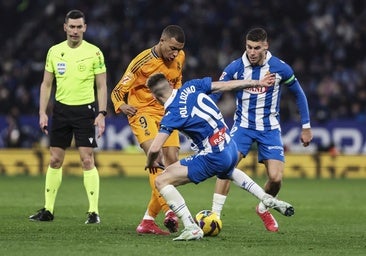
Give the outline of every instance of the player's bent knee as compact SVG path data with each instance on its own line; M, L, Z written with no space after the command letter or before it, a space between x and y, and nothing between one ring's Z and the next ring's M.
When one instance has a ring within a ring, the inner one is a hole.
M161 189L167 185L172 185L174 181L173 177L169 174L170 173L165 172L160 175L157 176L154 183L155 183L155 187L160 191Z
M162 176L164 175L160 175L156 177L154 182L155 186L159 192L164 186L164 183L162 181Z

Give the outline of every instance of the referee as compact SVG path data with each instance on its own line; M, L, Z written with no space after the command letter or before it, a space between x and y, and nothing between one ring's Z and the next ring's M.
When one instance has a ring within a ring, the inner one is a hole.
M72 10L66 14L64 29L66 36L66 40L51 47L47 55L43 80L40 87L39 124L43 132L50 135L50 160L46 175L45 186L45 206L33 215L29 216L30 221L52 221L54 217L54 206L58 190L62 180L62 165L64 160L66 148L70 147L73 137L80 155L84 185L89 203L88 215L85 224L101 223L98 209L99 193L99 176L94 159L93 148L97 147L95 126L97 129L98 138L104 133L107 102L106 67L103 54L98 47L82 39L87 27L84 14L78 10ZM56 79L55 101L53 108L52 126L49 127L47 111L54 79ZM96 88L97 102L95 98L95 87Z

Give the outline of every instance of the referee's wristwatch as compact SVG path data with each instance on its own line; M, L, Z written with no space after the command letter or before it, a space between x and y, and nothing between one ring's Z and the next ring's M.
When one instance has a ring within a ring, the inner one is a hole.
M103 114L101 115L105 116L107 115L107 111L103 110L104 111L99 111L98 114Z

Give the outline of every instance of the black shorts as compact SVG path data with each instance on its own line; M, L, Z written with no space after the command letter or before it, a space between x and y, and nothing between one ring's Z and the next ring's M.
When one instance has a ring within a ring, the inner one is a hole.
M52 123L50 133L50 147L59 147L65 149L71 146L73 135L75 139L75 143L76 147L90 147L94 148L97 147L96 138L96 132L94 124L95 119L96 115L95 110L95 103L85 104L86 105L71 106L63 104L59 102L55 102L55 105L53 110Z

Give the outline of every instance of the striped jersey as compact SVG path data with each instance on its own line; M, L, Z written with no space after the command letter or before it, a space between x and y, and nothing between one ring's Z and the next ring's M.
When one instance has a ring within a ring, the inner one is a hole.
M229 129L228 128L219 109L212 99L207 94L211 94L211 78L207 77L202 79L196 79L185 82L181 88L173 90L171 95L164 105L165 113L160 125L160 132L168 133L169 134L175 129L180 131L191 139L193 143L193 147L198 150L201 154L215 152L221 152L230 141Z
M279 118L280 104L281 86L285 85L291 87L291 91L295 94L301 117L302 124L304 125L310 122L308 107L306 97L297 80L292 69L288 64L276 57L267 50L266 58L262 66L252 66L247 58L246 52L239 58L230 63L224 70L220 78L221 81L248 79L261 80L266 73L276 73L276 78L274 86L269 87L247 88L236 92L236 103L237 107L235 112L234 119L235 125L245 128L262 131L269 130L280 129L280 122Z
M120 108L123 104L127 104L137 108L139 112L154 114L161 116L165 115L163 106L156 101L146 85L146 81L150 75L157 73L163 73L168 80L173 86L175 88L179 88L182 84L182 71L185 60L185 54L183 50L180 50L177 57L171 62L166 62L156 54L154 47L143 51L132 60L124 74L111 93L111 97L116 114L121 112Z

